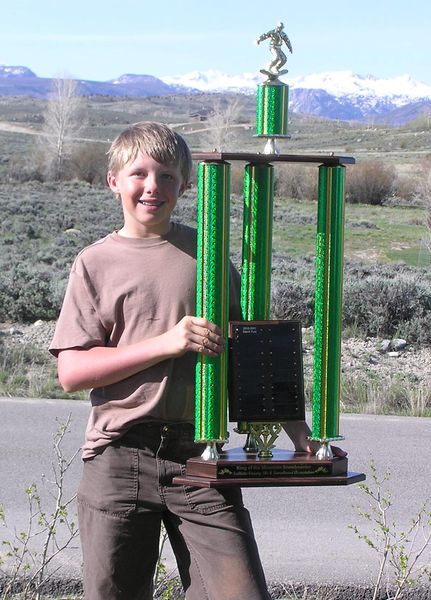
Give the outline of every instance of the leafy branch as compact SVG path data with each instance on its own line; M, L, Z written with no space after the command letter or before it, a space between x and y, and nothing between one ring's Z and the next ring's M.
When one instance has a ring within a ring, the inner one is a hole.
M22 589L22 599L40 600L42 587L58 569L49 569L50 565L59 554L71 545L72 541L78 536L78 528L69 513L71 503L75 500L76 494L69 499L65 499L65 480L67 473L79 450L75 452L68 458L64 458L63 445L64 439L69 430L71 419L70 415L64 423L57 420L58 426L53 436L54 457L51 463L52 480L42 476L43 483L50 486L49 492L54 504L53 509L48 512L45 508L36 483L32 483L25 489L28 505L28 520L25 530L19 532L14 528L9 527L3 505L0 504L0 523L11 535L11 539L5 539L2 543L4 551L0 556L0 571L5 582L0 600L7 600L17 587ZM36 550L35 546L41 543L41 550Z
M401 600L405 587L417 584L425 575L431 580L431 567L423 561L424 555L430 550L431 536L431 513L425 503L421 505L405 530L400 530L397 525L390 517L390 511L393 506L391 492L385 491L386 485L390 478L390 473L387 469L383 475L378 474L375 462L371 460L370 467L373 486L361 483L357 487L363 491L368 501L367 510L357 506L358 515L372 525L371 533L364 533L355 525L348 525L351 530L373 550L379 555L379 568L372 600L377 600L381 590L383 578L388 569L392 568L394 589L391 594L387 588L387 600Z

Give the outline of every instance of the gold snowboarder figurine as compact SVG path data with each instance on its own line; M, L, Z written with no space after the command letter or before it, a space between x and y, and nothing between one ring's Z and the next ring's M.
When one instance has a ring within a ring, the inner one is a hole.
M262 69L259 71L269 77L269 81L274 81L278 79L278 77L288 72L287 68L282 70L281 69L287 61L287 58L282 49L283 43L286 45L290 53L292 53L292 47L289 38L283 30L284 25L281 21L274 29L262 34L256 41L257 44L267 39L270 39L270 50L273 56L273 59L267 69Z

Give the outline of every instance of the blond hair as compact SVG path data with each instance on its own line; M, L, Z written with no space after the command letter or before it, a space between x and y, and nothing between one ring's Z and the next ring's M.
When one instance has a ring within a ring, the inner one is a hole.
M189 182L192 166L191 154L186 142L180 135L164 124L155 122L138 122L126 129L115 138L107 154L108 158L108 169L115 174L127 164L135 159L138 153L146 154L161 164L172 165L179 165L184 184Z

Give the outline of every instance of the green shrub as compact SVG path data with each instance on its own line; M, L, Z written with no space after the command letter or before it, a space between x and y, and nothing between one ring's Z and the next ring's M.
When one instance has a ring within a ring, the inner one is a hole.
M272 318L279 319L300 320L303 326L308 326L313 323L314 307L314 282L310 280L309 282L287 281L284 283L279 283L273 286L272 299Z
M431 300L431 283L409 274L396 273L390 278L374 275L364 279L347 277L344 292L344 323L348 326L353 326L363 331L366 335L379 336L391 336L400 335L404 337L413 336L409 341L424 342L431 342L431 331L428 327L422 331L420 326L430 322Z
M309 166L291 163L287 164L277 164L275 184L275 192L276 196L301 200L317 200L317 188L318 170Z
M2 218L0 225L0 319L26 321L56 318L72 261L80 249L110 232L121 223L120 207L110 190L75 182L58 184L31 182L19 185L19 195L14 184L0 185L0 207Z
M343 326L361 336L398 336L406 338L410 343L431 344L431 277L428 271L402 265L367 265L347 262L345 270L344 285ZM303 258L299 260L278 256L274 262L277 267L273 285L272 299L273 319L300 319L304 328L313 325L314 315L314 295L315 283L314 262L309 258Z
M60 172L55 177L52 170L47 167L44 151L43 142L34 146L31 152L25 155L18 154L13 156L8 164L6 180L21 183L33 181L46 182L56 179L63 181L69 181L76 180L92 184L101 184L105 183L107 162L106 155L108 145L104 143L90 142L71 145L71 154L63 158Z
M98 143L87 143L75 147L70 160L70 170L72 178L92 184L101 184L105 182L106 178L106 166L107 162L106 153L108 148L106 144Z
M394 167L381 161L373 160L367 160L357 164L354 168L347 170L346 187L346 197L348 202L353 203L362 203L376 205L383 205L393 194L395 189L396 179L396 172Z
M24 156L20 154L15 155L9 160L6 172L6 180L20 183L31 181L38 181L40 182L44 180L44 168L42 158L39 153L35 151L29 155Z
M17 321L34 321L38 319L51 320L56 318L61 300L64 293L65 281L59 282L54 273L39 267L34 267L26 265L18 265L7 273L0 275L0 319L4 321L11 319Z

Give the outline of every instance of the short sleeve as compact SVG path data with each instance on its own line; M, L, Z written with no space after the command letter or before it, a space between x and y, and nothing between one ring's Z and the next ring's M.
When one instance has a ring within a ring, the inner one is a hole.
M106 345L107 333L99 317L94 301L91 297L90 289L85 280L85 276L79 273L75 261L70 276L61 310L49 351L56 357L61 350L72 348L87 348Z

